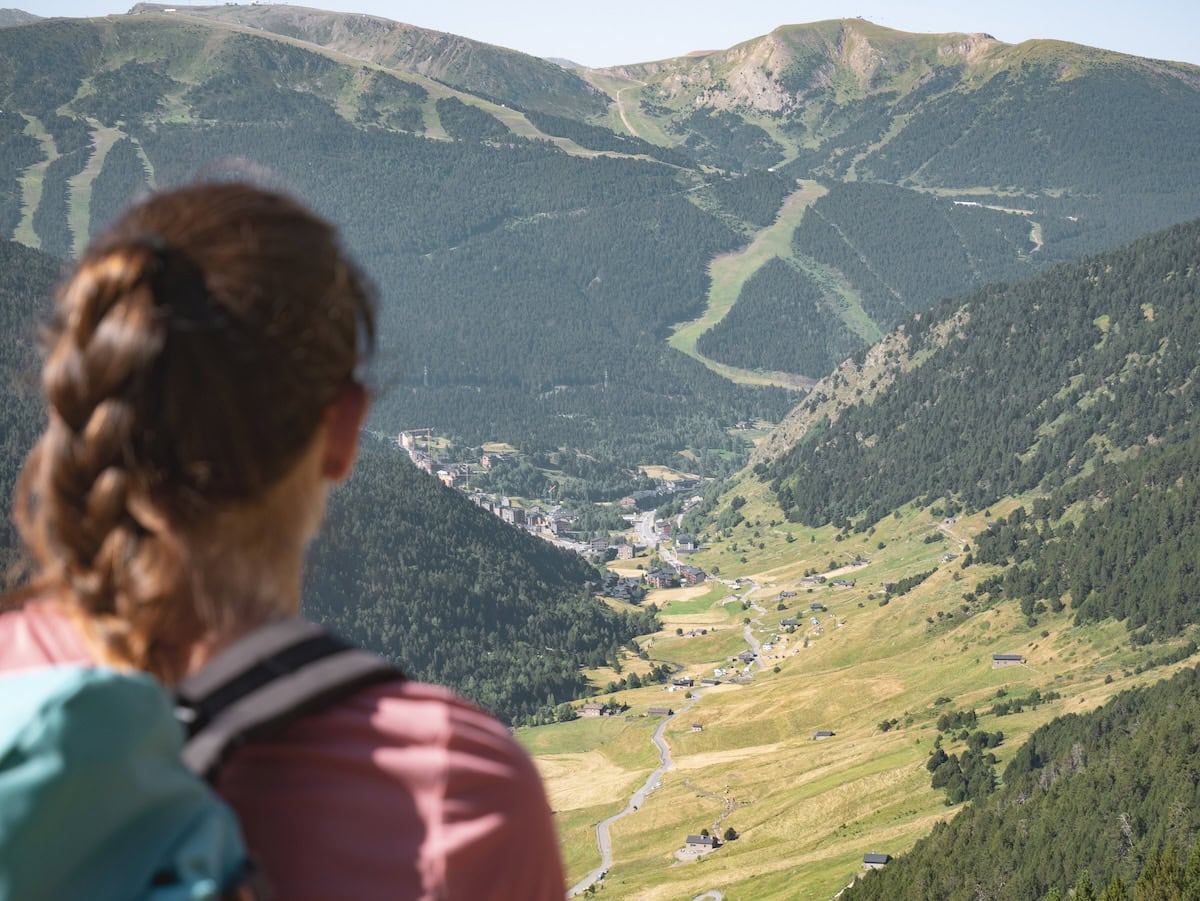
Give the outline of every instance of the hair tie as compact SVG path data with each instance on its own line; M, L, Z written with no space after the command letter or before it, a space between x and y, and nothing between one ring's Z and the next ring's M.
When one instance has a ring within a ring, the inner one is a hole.
M170 313L170 325L184 329L207 329L222 328L228 325L224 311L212 301L203 271L190 257L170 244L167 240L157 233L146 233L134 242L149 251L153 263L150 279L155 304Z

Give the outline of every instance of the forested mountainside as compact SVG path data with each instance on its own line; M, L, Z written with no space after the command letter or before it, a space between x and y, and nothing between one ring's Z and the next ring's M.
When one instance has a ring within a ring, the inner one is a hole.
M612 475L690 447L712 469L745 446L724 431L740 418L777 418L791 405L784 391L734 385L664 345L670 325L703 307L708 259L744 240L723 218L690 202L687 182L698 174L648 159L574 156L535 136L541 135L525 117L398 70L382 70L215 22L151 14L92 21L50 21L0 34L5 68L0 74L0 181L0 225L22 240L67 255L139 189L184 182L222 158L236 158L296 191L343 226L347 241L382 291L379 387L376 424L388 431L427 424L471 443L505 439L530 452L577 448L596 456Z
M615 660L620 647L657 627L652 609L624 615L596 601L583 585L597 576L594 569L575 554L505 524L411 464L407 456L390 444L365 445L349 482L334 493L322 534L310 553L304 605L306 613L358 643L392 659L411 676L453 686L507 720L515 721L588 693L588 683L579 670Z
M1068 897L1069 890L1080 885L1073 897L1124 901L1128 899L1194 898L1200 890L1200 853L1193 841L1200 826L1200 781L1196 776L1196 736L1200 730L1200 674L1194 667L1151 687L1126 691L1092 713L1062 716L1037 730L1005 769L1003 788L939 825L908 854L871 873L841 896L847 899L935 898L955 901L985 897L999 901Z
M715 360L744 367L781 368L815 377L823 355L807 349L829 331L820 324L833 310L852 329L858 313L886 331L911 312L992 282L1030 277L1046 265L1110 248L1157 228L1200 216L1200 191L1195 180L1200 150L1187 136L1200 129L1200 68L1189 65L1141 59L1052 40L1008 45L982 34L905 34L856 19L787 26L727 50L583 74L621 96L620 117L641 133L654 135L710 165L753 173L769 166L779 175L819 180L831 190L803 213L787 261L800 271L790 288L778 282L764 305L763 282L746 285L732 315L713 327L701 349ZM820 303L803 305L813 321L803 327L772 328L799 296L819 296ZM791 358L780 344L804 348Z
M41 395L37 334L50 312L53 286L61 273L62 261L11 241L0 241L0 382L4 387L3 400L0 404L0 495L4 500L4 510L11 511L9 502L17 476L25 458L44 425L44 410ZM0 569L6 569L17 560L17 537L9 516L5 515L0 523Z
M770 481L787 516L806 523L855 523L860 530L914 499L929 503L939 498L977 510L999 498L1039 487L1048 491L1109 456L1147 446L1182 441L1196 434L1199 319L1195 302L1200 254L1200 222L1170 228L1108 253L1054 269L1025 284L992 287L917 315L903 326L910 370L891 373L895 380L868 402L851 403L834 421L815 421L790 450L757 470ZM899 365L902 352L890 351L891 362Z
M1200 570L1200 437L1193 437L1181 444L1149 447L1129 461L1101 465L1087 476L1071 481L1033 504L1031 513L1022 507L995 522L975 543L975 561L1005 567L1003 573L981 582L977 592L1017 600L1027 615L1035 614L1043 600L1061 607L1065 598L1073 599L1077 624L1111 618L1127 622L1137 642L1172 638L1200 620Z
M1049 263L1200 212L1196 182L1197 70L1064 45L1004 45L968 36L904 35L857 21L789 27L726 52L625 70L571 72L517 53L372 17L268 5L177 8L141 5L136 16L39 22L0 33L0 233L58 255L70 255L131 196L149 186L179 183L229 157L294 189L336 220L383 293L381 395L376 424L385 429L427 424L468 444L504 440L532 453L577 449L596 459L610 484L641 463L671 463L709 475L725 472L746 454L746 442L726 431L740 419L777 420L791 404L785 391L737 384L666 345L674 327L703 313L710 298L709 262L774 228L782 238L736 288L732 312L702 336L696 350L719 363L816 379L854 349L937 300L1001 279L1024 279ZM1034 110L1025 163L999 181L959 144L1022 133L1025 109ZM1066 92L1080 118L1049 117ZM580 79L580 73L599 85L620 87L620 106ZM962 120L955 139L922 123ZM761 154L778 137L783 157ZM805 202L791 201L804 175Z
M255 3L176 7L174 13L240 25L299 40L342 53L348 57L425 76L466 91L524 109L583 118L603 113L610 99L569 70L541 58L458 36L425 29L372 15L330 12L298 6ZM173 4L138 3L130 10L134 14L162 12Z

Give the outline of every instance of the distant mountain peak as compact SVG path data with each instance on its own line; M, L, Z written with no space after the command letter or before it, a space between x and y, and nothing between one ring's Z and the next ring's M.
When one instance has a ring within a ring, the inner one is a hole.
M14 8L0 8L0 27L7 27L35 22L40 20L42 17Z

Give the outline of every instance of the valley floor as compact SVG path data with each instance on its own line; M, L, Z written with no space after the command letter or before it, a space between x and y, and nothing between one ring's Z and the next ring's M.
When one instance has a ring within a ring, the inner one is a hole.
M968 611L962 596L990 571L947 556L964 552L990 516L1003 516L1016 500L962 520L945 521L915 509L880 523L874 533L837 540L831 528L813 530L786 522L759 495L742 508L747 522L688 561L731 581L652 593L647 600L663 607L661 632L639 640L649 659L623 660L626 673L668 660L698 682L723 668L720 685L699 690L691 701L658 685L618 693L628 715L578 721L518 732L542 770L556 814L571 882L586 887L585 873L606 871L594 889L615 898L690 899L715 890L730 898L830 898L861 873L864 853L900 854L958 808L947 807L924 765L938 735L936 720L949 709L977 710L983 730L1004 732L997 772L1035 728L1057 715L1093 709L1119 690L1167 676L1175 667L1132 673L1141 658L1118 623L1075 628L1068 613L1045 616L1032 628L1013 604ZM1035 689L1061 693L1061 699L1018 714L997 717L989 711L999 696L1020 697ZM731 826L739 837L700 857L679 854L687 835L706 829L719 836ZM881 584L936 568L936 572L909 594L887 599ZM601 865L595 824L625 808L627 814L611 823L612 865ZM760 671L729 662L747 646L747 635L761 644ZM663 735L673 767L651 779L659 760L651 735ZM992 654L1021 654L1025 665L995 668ZM946 733L943 747L952 754L965 743ZM651 707L677 710L671 719L647 715ZM827 576L824 584L801 581L813 572ZM607 684L613 673L597 671L596 685ZM793 632L780 624L786 619L799 621ZM731 588L733 574L751 579ZM854 584L833 588L834 576Z

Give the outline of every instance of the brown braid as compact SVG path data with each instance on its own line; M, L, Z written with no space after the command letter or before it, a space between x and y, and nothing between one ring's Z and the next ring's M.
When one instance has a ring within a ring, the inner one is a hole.
M57 318L50 331L42 380L49 407L49 425L27 462L16 491L15 519L38 570L37 588L60 595L83 618L109 657L173 680L180 672L191 644L230 617L225 609L246 599L197 597L197 537L229 510L254 508L284 477L311 443L326 407L355 372L364 340L371 335L370 304L361 279L338 249L333 228L290 199L246 185L220 183L160 194L129 210L87 253L59 294Z

